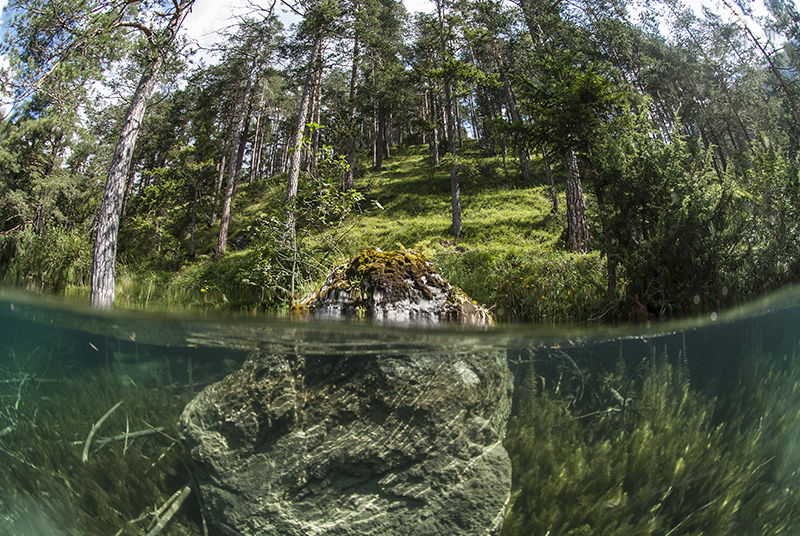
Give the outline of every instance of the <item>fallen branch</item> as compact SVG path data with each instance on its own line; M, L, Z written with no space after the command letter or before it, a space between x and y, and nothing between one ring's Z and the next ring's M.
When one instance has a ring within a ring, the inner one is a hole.
M180 444L180 441L163 432L164 427L155 427L146 422L147 421L142 420L143 423L152 430L168 439L175 444Z
M146 536L154 536L161 532L167 524L179 509L182 504L190 494L191 488L187 483L183 488L171 496L154 514L157 521L155 525L147 532ZM163 513L163 518L159 516Z
M146 429L118 435L112 437L100 438L94 441L97 448L100 448L114 442L124 441L129 439L133 439L161 433L164 429L164 427L157 427L159 428ZM76 445L85 442L81 441L76 441L72 443Z
M92 427L86 439L82 455L82 460L85 464L88 460L88 456L91 443L94 436L97 431L103 423L122 403L122 401L120 401L105 413Z
M32 469L39 470L39 468L31 463L18 456L12 452L9 451L0 447L0 452L4 453L11 457L32 468Z
M124 439L123 456L126 454L128 446L129 431L129 419L127 415L126 416L126 430L124 435Z

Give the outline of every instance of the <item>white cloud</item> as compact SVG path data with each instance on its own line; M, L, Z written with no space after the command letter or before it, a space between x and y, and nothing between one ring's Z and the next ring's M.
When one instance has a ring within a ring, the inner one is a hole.
M432 13L435 9L435 4L433 0L404 0L404 4L406 8L409 13L419 12Z
M218 33L232 23L232 15L235 10L245 5L245 1L235 0L196 0L190 13L184 23L184 30L190 38L197 42L201 46L209 46L219 39Z

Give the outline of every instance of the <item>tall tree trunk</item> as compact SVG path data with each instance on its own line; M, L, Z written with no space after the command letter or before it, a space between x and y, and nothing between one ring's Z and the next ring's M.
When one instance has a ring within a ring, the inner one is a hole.
M468 99L470 111L470 121L472 125L473 131L473 135L478 143L481 141L482 135L480 129L479 121L478 121L472 92L471 91Z
M461 184L458 177L458 151L457 147L456 126L453 110L453 97L449 81L445 81L444 92L444 97L446 101L447 119L447 144L448 150L453 158L453 164L450 168L450 206L452 214L452 223L450 226L450 234L457 237L461 235L461 230L463 226L461 219Z
M92 306L100 308L110 308L114 305L117 239L124 195L125 184L129 171L136 142L147 106L155 88L156 78L164 62L162 50L154 50L155 56L146 68L140 79L135 91L113 154L102 201L97 220L97 231L94 250L90 299ZM157 37L151 33L149 37L159 39L163 47L170 47L184 19L192 7L194 0L174 0L175 11L163 31Z
M314 88L310 116L312 122L318 125L320 121L321 108L320 104L321 98L321 81L322 73L320 67L315 74ZM307 156L306 171L312 171L316 169L319 148L320 132L319 128L314 128L310 133L310 145Z
M431 143L431 150L434 168L439 165L439 143L438 126L437 105L433 89L430 89L430 99L431 103L430 108L430 120L433 125L433 129Z
M346 148L346 158L347 168L345 172L344 183L344 190L351 190L354 188L355 174L355 158L356 146L355 125L357 109L356 104L356 100L360 55L360 42L358 34L355 35L353 49L353 60L350 80L349 97L349 105L348 116L350 121L348 138Z
M228 174L220 219L220 225L217 249L215 255L215 260L219 260L226 251L232 201L236 185L239 179L241 170L241 160L243 156L247 130L249 126L250 94L256 78L258 63L255 59L249 71L248 77L234 126L234 140L231 149L230 167Z
M382 108L378 105L377 109L376 122L376 131L374 147L374 159L375 163L374 168L375 171L382 171L385 143L385 121Z
M215 184L214 195L212 212L210 222L212 226L216 223L219 205L226 165L228 152L233 142L233 119L232 114L228 121L227 132L218 169L217 179Z
M238 142L238 148L236 154L236 171L237 177L241 177L241 173L243 166L243 159L246 148L250 130L250 120L252 112L252 107L248 102L248 107L245 116L245 122L242 128Z
M457 137L454 107L454 99L452 93L452 80L446 79L444 83L445 97L445 113L447 128L448 148L453 160L450 172L451 192L451 222L450 234L455 237L460 237L462 230L462 216L461 197L457 148ZM448 44L444 24L444 0L436 0L439 30L440 48L441 58L449 57Z
M140 78L113 154L102 201L98 216L93 263L90 301L92 306L100 308L112 308L114 303L117 238L125 187L133 152L147 106L155 87L157 74L164 61L159 54Z
M421 117L427 120L430 116L428 98L428 94L427 90L423 90L423 106L421 114ZM430 150L430 136L428 130L423 130L422 135L422 144L428 144Z
M461 107L459 101L455 97L454 102L455 127L458 143L459 151L463 151L462 121L461 114Z
M252 185L256 177L261 175L262 168L263 150L265 145L266 131L265 125L267 117L266 108L267 108L266 97L267 88L266 85L262 88L258 109L258 114L254 131L253 149L250 169L249 182Z
M278 162L280 134L281 110L280 104L278 104L273 121L274 123L271 133L271 147L268 165L268 176L272 176L275 175L276 162Z
M473 129L473 134L476 140L479 144L483 136L481 132L475 105L473 91L470 91L468 100L470 111L470 118ZM473 47L469 44L470 55L473 67L478 68L478 66Z
M285 203L287 231L293 236L295 231L295 207L300 170L300 161L303 135L308 115L318 63L321 55L323 42L322 36L318 34L313 45L309 60L307 72L300 103L293 137L291 141L292 149L289 160L289 173L287 183L287 191Z
M505 95L509 113L513 122L518 124L522 121L516 104L516 100L511 83L506 70L496 39L493 35L491 41L494 58L504 87ZM522 177L525 182L529 182L531 179L528 150L521 142L517 142L517 149L519 158Z
M389 159L391 156L391 147L393 143L393 136L392 115L390 112L387 116L384 112L383 141L383 148L384 158Z
M577 159L573 150L568 149L565 156L565 165L567 170L566 189L567 235L566 239L567 247L573 251L578 252L585 251L589 236L585 213L585 205Z
M459 167L457 155L457 138L455 130L455 122L453 108L452 94L449 81L445 81L445 98L447 102L448 128L448 145L453 161L450 172L451 186L451 203L452 221L450 230L450 234L455 237L460 237L463 225L462 220L461 193L459 175Z

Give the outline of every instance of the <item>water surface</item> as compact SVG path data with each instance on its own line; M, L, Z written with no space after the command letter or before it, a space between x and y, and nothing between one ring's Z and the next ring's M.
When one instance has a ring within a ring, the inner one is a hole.
M173 503L169 499L191 482L177 422L184 405L206 386L235 371L252 351L322 356L444 354L494 350L505 352L515 377L514 410L505 444L513 462L514 480L503 534L800 534L800 364L796 353L800 336L800 294L794 290L773 295L747 307L690 321L623 328L599 327L548 328L519 326L477 330L457 328L406 328L344 323L293 322L262 317L166 315L123 311L110 313L0 288L0 535L188 534L204 534L203 521L196 501L189 497L161 529L155 523Z

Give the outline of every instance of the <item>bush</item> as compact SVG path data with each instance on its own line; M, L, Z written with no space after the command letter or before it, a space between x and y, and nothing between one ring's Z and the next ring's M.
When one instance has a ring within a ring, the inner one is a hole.
M326 146L319 151L317 165L313 172L304 174L300 183L295 206L296 232L289 232L283 209L260 214L247 230L252 248L237 275L238 279L261 297L260 305L267 310L291 306L299 288L308 286L331 268L325 261L337 248L342 238L352 227L353 218L361 213L362 194L355 190L345 191L340 190L341 177L347 166L343 156L336 156L330 147ZM351 227L344 228L345 221L350 221Z
M8 245L16 251L8 262L4 275L5 281L31 290L62 294L69 285L88 285L91 275L93 245L88 234L82 229L63 229L59 227L49 227L40 236L28 229L9 237Z

